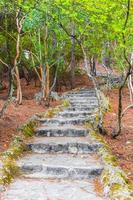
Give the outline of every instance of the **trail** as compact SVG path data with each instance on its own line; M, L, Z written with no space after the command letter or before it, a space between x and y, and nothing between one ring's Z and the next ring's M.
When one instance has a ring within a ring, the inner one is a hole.
M36 131L35 137L27 144L30 151L19 160L18 164L23 171L23 175L12 183L2 195L2 200L71 200L101 200L105 198L97 195L94 189L94 179L99 178L104 167L101 160L98 155L97 152L102 145L92 139L87 129L82 125L87 121L91 120L94 114L94 110L98 105L98 103L94 89L82 89L77 92L71 92L66 95L66 98L69 99L71 106L63 111L58 113L54 118L46 119L41 119L41 126Z

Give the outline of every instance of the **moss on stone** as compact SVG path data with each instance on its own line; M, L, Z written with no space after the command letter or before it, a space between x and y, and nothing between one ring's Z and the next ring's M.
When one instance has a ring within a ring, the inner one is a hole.
M70 104L69 100L64 100L62 105L65 109L66 108L70 106Z
M20 175L20 171L18 166L16 164L16 160L14 159L9 158L11 157L6 157L8 158L4 159L3 164L3 166L1 170L0 169L1 173L0 184L2 185L6 185L10 183L11 183L11 182L15 177Z
M37 127L37 121L35 120L30 120L29 122L21 127L21 131L24 137L29 138L27 137L32 137L34 135L35 131L35 127Z

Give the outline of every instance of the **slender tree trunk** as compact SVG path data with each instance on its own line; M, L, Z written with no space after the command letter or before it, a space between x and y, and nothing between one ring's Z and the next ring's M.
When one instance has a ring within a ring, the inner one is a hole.
M57 65L54 77L53 83L50 89L50 93L53 91L57 82L58 70L59 65L58 67Z
M114 137L114 138L121 133L121 127L122 129L121 124L122 124L121 121L122 107L122 91L123 87L124 86L120 87L119 92L118 106L118 128L117 133Z
M81 47L84 57L85 68L88 76L92 81L93 82L94 88L95 89L98 102L99 114L99 126L101 130L102 130L101 132L101 134L103 130L103 132L104 132L102 124L103 124L103 118L101 106L101 99L99 91L97 87L97 83L96 82L95 77L90 74L88 65L88 61L86 52L82 44L81 43Z
M132 79L132 75L130 75L128 79L128 87L130 95L130 104L133 104L133 88Z
M20 36L22 28L22 23L24 18L23 17L20 21L19 19L20 11L20 9L19 9L16 14L16 22L18 34L17 36L16 51L16 55L14 61L14 68L15 74L17 85L17 96L16 101L19 105L22 104L22 93L21 84L19 71L18 66L18 60L20 56Z
M71 39L72 46L71 49L71 61L70 65L71 73L71 88L73 89L75 86L75 68L76 64L75 51L75 39L73 36ZM75 35L75 25L73 21L72 23L72 27L71 25L72 29L72 33L70 34Z
M13 79L11 72L12 74L12 67L11 66L13 65L11 57L10 48L10 46L9 35L7 34L6 37L6 49L8 56L8 61L9 65L8 70L8 80L9 84L8 89L8 97L10 93L10 90L12 82L12 77ZM8 17L9 16L5 15L5 26L6 34L7 32L8 33Z
M93 55L90 59L90 72L92 76L96 76L96 61L94 56Z
M118 105L118 127L116 132L112 134L113 138L115 138L120 135L122 128L122 92L127 80L131 73L131 70L132 66L129 62L129 65L128 70L122 84L121 85L119 89L119 93L117 94L119 94Z
M1 119L4 115L9 104L11 103L14 90L13 87L13 69L11 72L11 78L10 76L11 82L9 86L9 91L7 99L2 108L0 112L0 117Z
M39 28L38 33L38 37L39 51L39 55L40 69L40 76L39 75L38 71L35 69L36 73L37 73L38 77L40 77L39 80L41 81L41 85L42 95L42 100L44 100L45 96L45 82L46 78L45 75L46 77L45 72L45 65L43 63L42 59L42 55L41 40L41 31Z
M45 41L44 39L45 47L45 60L46 74L45 86L45 90L44 95L45 93L45 99L47 100L49 97L49 92L50 88L49 90L50 84L50 73L48 61L48 17L46 12L46 17L45 32Z

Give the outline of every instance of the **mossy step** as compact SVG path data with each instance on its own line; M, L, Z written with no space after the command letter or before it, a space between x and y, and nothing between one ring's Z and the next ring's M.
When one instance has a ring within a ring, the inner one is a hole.
M70 137L75 137L86 136L88 132L86 129L82 128L80 128L72 126L54 126L50 127L52 126L48 127L45 126L41 127L37 129L36 130L36 135L38 136L42 136L47 137L45 136L52 137L65 137L63 136Z
M71 106L72 105L73 105L77 106L75 105L79 106L86 106L87 107L88 105L92 106L90 105L97 106L98 105L98 101L81 101L83 102L77 101L70 101Z
M92 114L92 111L62 111L64 112L59 112L57 115L57 116L68 117L66 118L71 117L83 117L88 116Z
M89 100L87 101L92 100L97 100L97 97L93 96L95 97L91 96L87 97L83 96L71 96L67 98L70 100L82 100L80 101L85 100Z
M51 124L58 125L68 125L66 124L73 125L78 125L83 124L89 120L90 120L94 117L91 116L89 117L73 117L69 118L63 117L47 118L48 119L44 118L43 120L43 118L39 120L39 121L45 125L51 125L49 124L53 125Z
M77 106L72 106L66 109L66 111L80 111L78 112L82 111L86 111L93 112L95 107L96 109L97 107L98 106L94 106L90 105L92 106L83 107L79 106L81 107Z
M75 137L62 137L58 138L52 137L42 138L44 137L37 137L39 138L34 138L34 140L33 140L27 144L29 150L36 153L61 153L84 154L97 152L98 150L102 145L98 143L91 140L90 138L86 137L81 138L79 137L73 138Z
M103 171L103 167L100 160L96 156L84 155L61 154L29 154L22 158L18 161L18 165L21 169L24 174L25 177L44 178L64 178L81 179L94 178L100 175L101 175L102 171Z
M96 94L88 93L72 93L70 94L71 93L67 94L64 96L69 97L76 97L74 98L79 97L87 97L85 98L90 97L96 97Z

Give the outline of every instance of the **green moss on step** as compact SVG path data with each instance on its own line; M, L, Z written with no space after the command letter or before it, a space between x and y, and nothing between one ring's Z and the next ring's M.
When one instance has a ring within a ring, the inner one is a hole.
M6 185L10 183L11 183L11 182L15 177L20 175L20 171L18 165L17 167L15 159L12 159L9 157L7 158L3 161L3 167L0 171L1 175L2 175L0 179L0 184L2 185Z
M34 135L35 131L35 127L37 127L37 121L36 120L32 120L30 121L26 124L21 127L21 131L24 137L29 138L27 137L32 137Z
M70 106L70 104L69 100L64 100L62 105L65 109L66 108Z

